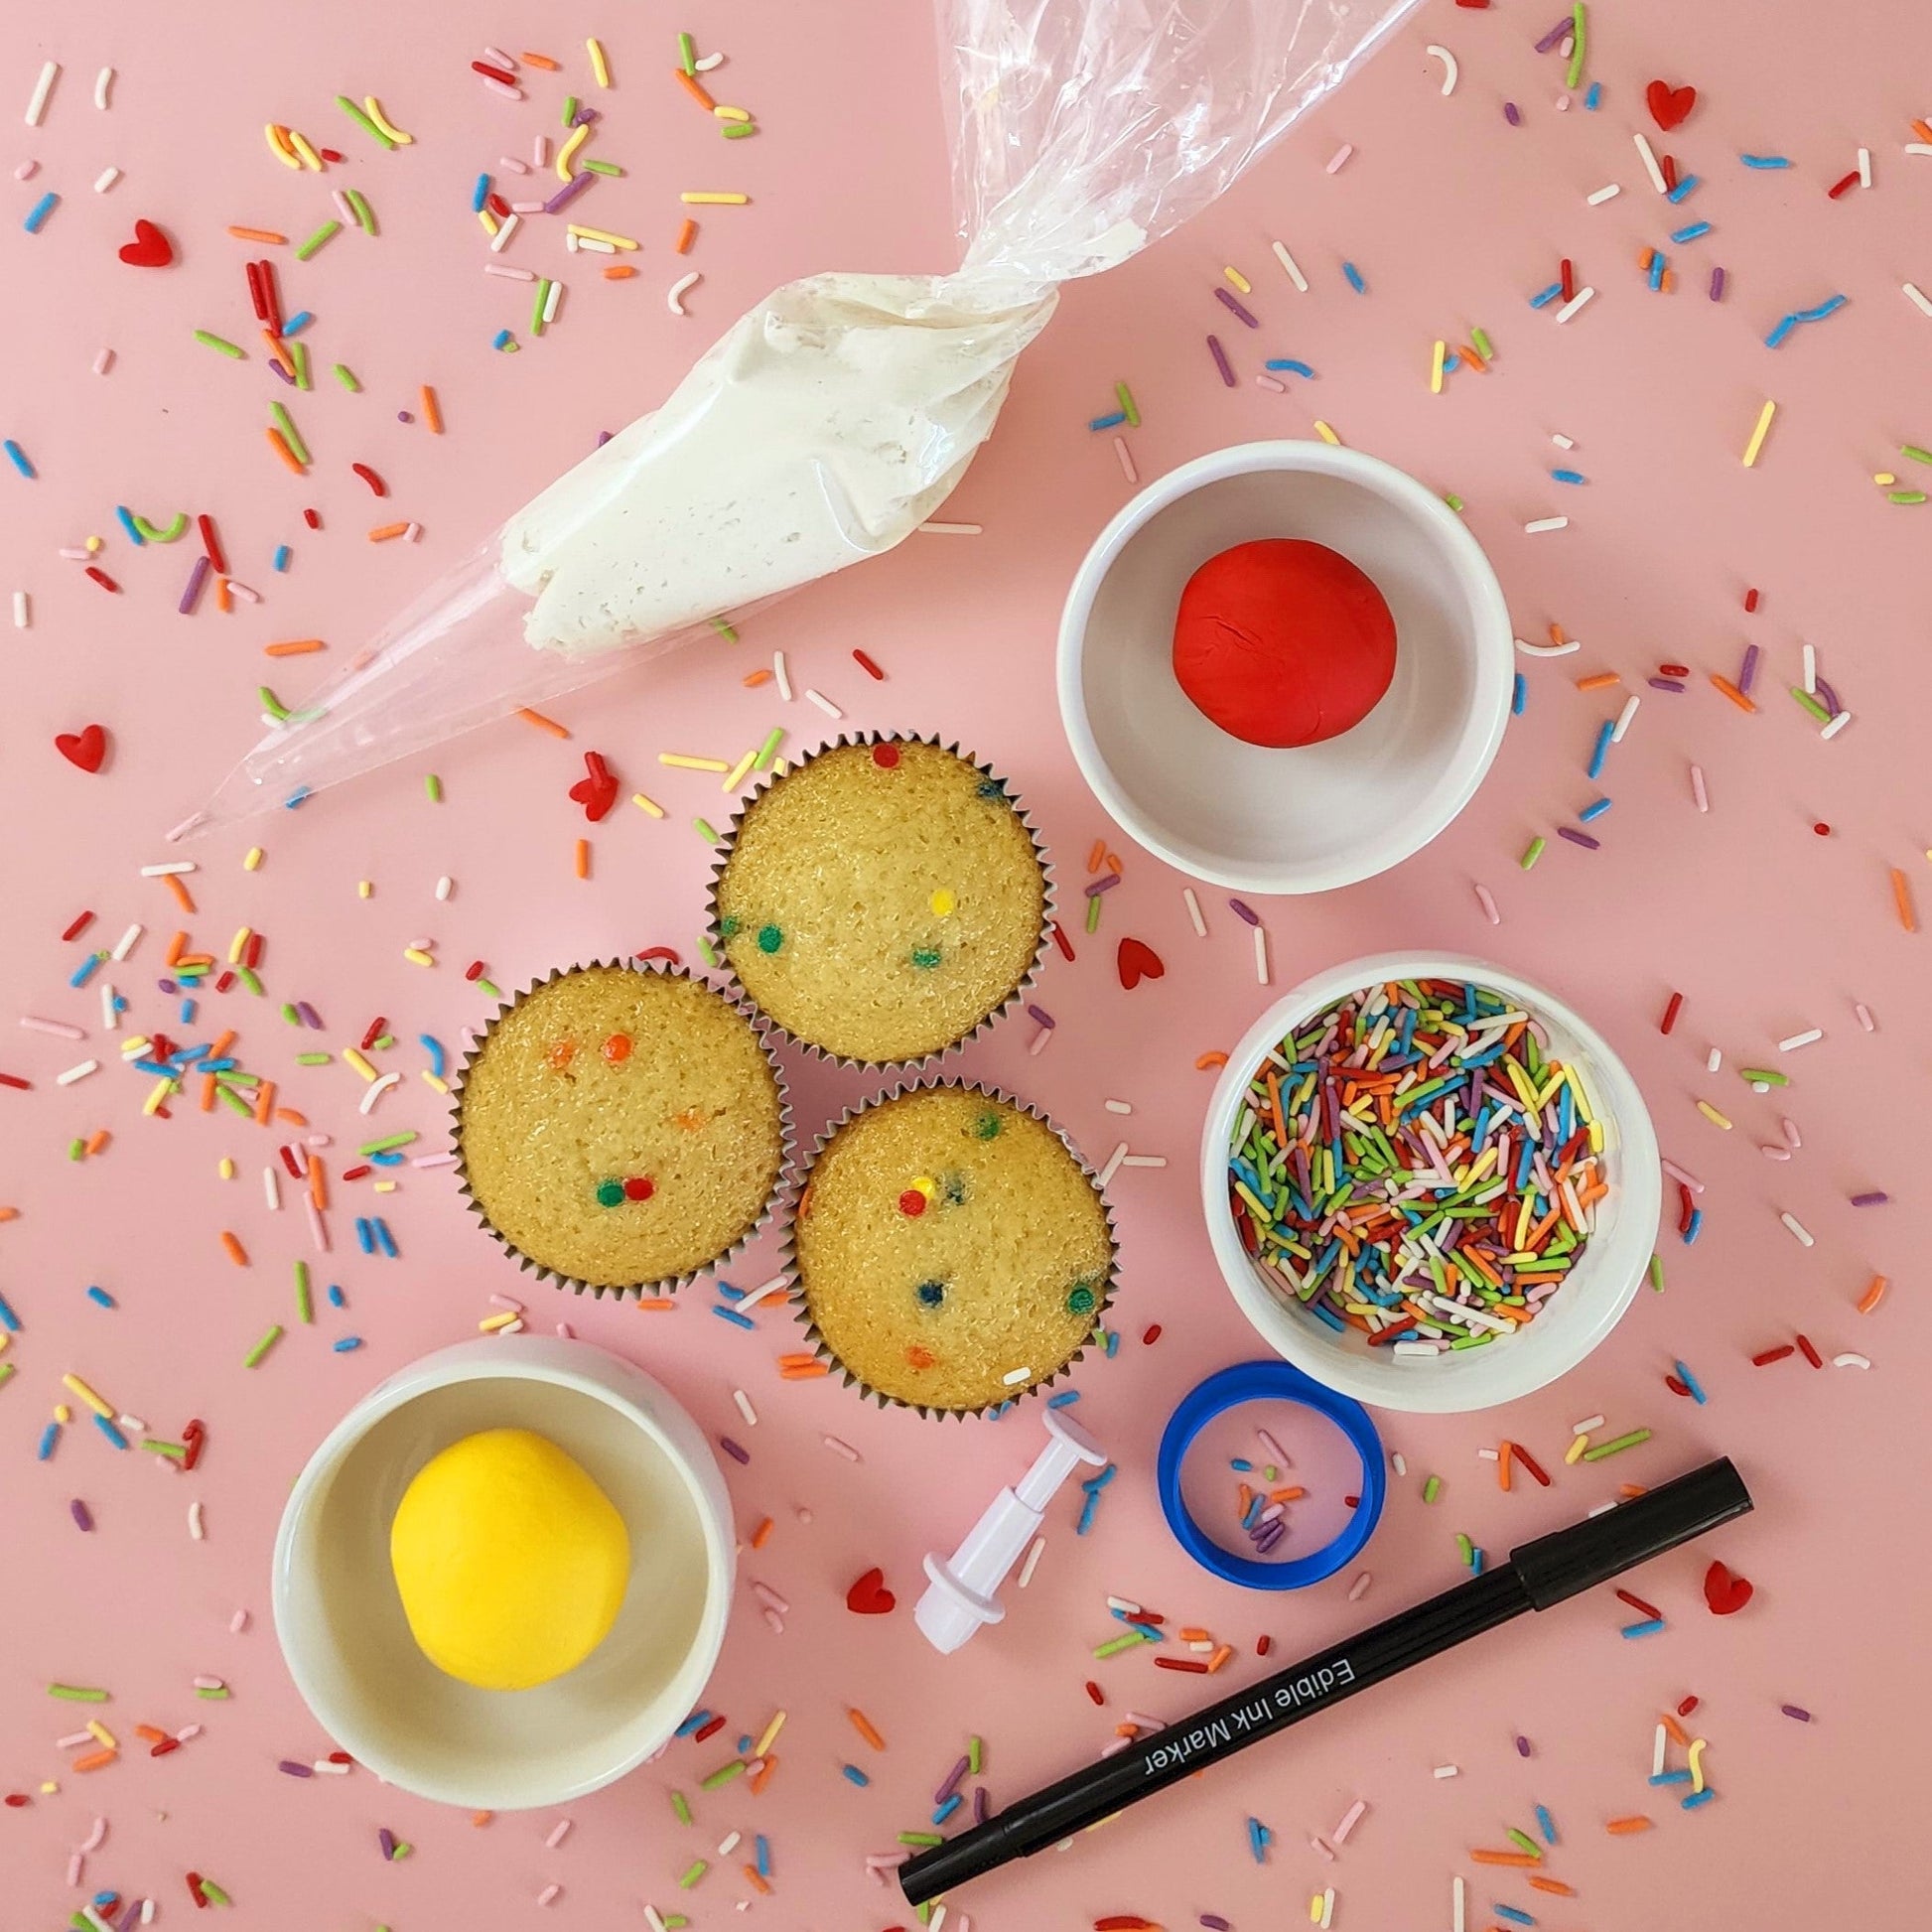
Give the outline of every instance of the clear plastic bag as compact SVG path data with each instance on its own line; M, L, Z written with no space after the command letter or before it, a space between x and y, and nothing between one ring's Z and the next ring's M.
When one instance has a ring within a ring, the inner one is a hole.
M248 754L183 833L279 805L663 652L805 583L897 545L939 508L994 428L1017 356L1050 317L1060 283L1115 266L1200 209L1378 43L1415 0L935 0L953 90L947 104L964 260L942 278L831 273L786 284L749 312L697 362L669 398L559 479L409 609Z

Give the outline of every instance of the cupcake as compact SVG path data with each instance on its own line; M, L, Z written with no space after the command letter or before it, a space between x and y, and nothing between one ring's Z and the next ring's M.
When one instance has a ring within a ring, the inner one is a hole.
M456 1100L455 1135L464 1189L483 1223L527 1268L594 1292L675 1288L730 1253L759 1226L788 1162L789 1116L782 1086L754 1016L687 973L601 964L558 972L501 1009L465 1063Z
M917 1061L958 1043L1019 995L1029 981L1045 938L1048 898L1043 867L1031 828L1000 777L933 740L873 737L857 742L842 739L769 783L740 813L713 889L716 941L745 992L764 1015L792 1037L830 1057L879 1065Z
M1114 1249L1108 1212L1093 1178L1056 1128L1021 1104L977 1086L939 1084L897 1091L838 1124L820 1144L797 1206L790 1239L798 1296L822 1354L869 1395L931 1412L962 1414L985 1410L1049 1380L1076 1357L1110 1295Z

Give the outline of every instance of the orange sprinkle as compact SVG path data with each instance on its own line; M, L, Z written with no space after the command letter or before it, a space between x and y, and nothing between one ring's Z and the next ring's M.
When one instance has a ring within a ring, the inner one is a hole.
M581 838L575 841L574 866L575 876L580 880L588 880L591 875L591 846L587 839Z
M236 1036L234 1031L230 1029L222 1032L211 1046L207 1057L211 1058L220 1058L226 1055Z
M236 1266L249 1266L248 1256L240 1241L232 1232L223 1230L220 1237L222 1245L229 1258Z
M1233 1654L1232 1646L1224 1643L1217 1648L1208 1660L1207 1669L1209 1675L1217 1672Z
M72 1762L69 1768L76 1772L86 1772L100 1768L114 1761L119 1753L113 1749L103 1749L88 1754Z
M200 1105L201 1111L207 1113L212 1112L215 1100L216 1078L212 1072L204 1075Z
M604 268L602 272L605 279L620 280L632 278L639 272L624 263Z
M1123 868L1122 862L1117 854L1108 851L1106 858L1106 865L1110 872L1117 877L1121 876Z
M755 1550L761 1549L771 1534L773 1527L773 1520L766 1516L759 1524L750 1538L750 1547Z
M760 1768L750 1780L750 1789L755 1794L760 1793L779 1760L774 1756L767 1756Z
M1487 373L1487 361L1467 345L1459 345L1456 351L1462 361L1479 372Z
M164 958L164 965L171 967L179 964L189 936L186 931L177 931L172 936Z
M1210 1639L1210 1631L1200 1627L1183 1627L1175 1633L1181 1641L1189 1642L1206 1641Z
M425 384L420 387L420 402L422 415L426 426L432 434L441 435L443 431L443 421L436 392L430 385Z
M368 531L368 540L372 542L386 541L400 536L410 527L405 521L379 526Z
M1664 1713L1661 1720L1668 1735L1681 1745L1688 1747L1692 1740L1683 1727L1671 1714Z
M142 1724L133 1726L136 1735L149 1743L158 1743L164 1740L169 1734L154 1726Z
M1618 673L1604 672L1577 680L1576 687L1582 693L1620 684L1622 681Z
M1531 1887L1555 1895L1568 1897L1577 1896L1576 1888L1563 1881L1539 1875L1533 1875L1527 1881Z
M781 1379L790 1380L811 1379L829 1374L829 1367L826 1363L815 1362L811 1364L792 1367L785 1367L780 1370Z
M310 1124L306 1116L296 1110L278 1107L273 1110L273 1118L276 1122L305 1129Z
M0 1206L0 1225L19 1217L20 1210L12 1206Z
M1894 867L1890 874L1894 901L1900 923L1909 934L1915 932L1918 928L1908 881L1904 873Z
M1552 643L1560 645L1569 641L1560 623L1553 621L1548 626L1548 634Z
M1651 1829L1653 1821L1643 1816L1632 1816L1607 1822L1605 1829L1610 1833L1621 1835L1639 1832Z
M192 914L197 910L195 902L178 875L170 874L164 876L164 883L176 898L183 910Z
M1883 1299L1888 1287L1888 1280L1881 1275L1873 1276L1870 1284L1857 1305L1857 1311L1863 1314L1872 1313Z
M320 1159L312 1152L309 1158L308 1191L310 1199L318 1210L326 1210L329 1204L326 1170Z
M635 1305L638 1310L647 1311L675 1310L677 1304L673 1298L647 1298L638 1300Z
M1469 1851L1468 1856L1472 1862L1479 1863L1520 1867L1530 1867L1541 1863L1540 1857L1518 1852L1505 1852L1479 1849Z
M709 113L716 105L715 100L694 76L685 72L682 69L673 69L674 76L689 94Z
M1095 841L1091 849L1086 869L1090 873L1097 873L1104 861L1107 849L1104 837Z
M260 1125L268 1126L276 1088L273 1082L264 1080L257 1086L254 1119Z
M266 429L265 434L270 445L291 471L299 477L305 474L302 466L278 429L271 426Z
M777 1359L782 1366L793 1366L816 1363L818 1357L810 1351L796 1351L780 1355Z
M1304 1499L1307 1493L1304 1487L1297 1486L1277 1489L1267 1493L1269 1502L1286 1502Z
M217 611L223 614L231 613L233 609L233 602L230 590L229 580L224 576L217 577L215 599Z
M269 245L285 245L287 241L286 235L269 230L230 225L226 231L232 237Z
M84 1152L90 1157L101 1154L109 1144L111 1137L108 1130L101 1129L95 1131L84 1144Z
M527 707L518 707L515 716L559 739L568 740L571 736L569 729L556 721Z
M741 682L745 688L755 688L772 680L774 673L770 670L763 667L746 676Z
M1751 698L1728 679L1717 674L1712 674L1710 680L1712 685L1746 713L1754 713L1758 710Z
M270 360L282 367L292 380L296 379L296 374L287 349L281 339L265 328L260 333Z
M759 1892L768 1895L772 1889L759 1873L756 1864L749 1863L742 1866L742 1871L751 1884Z
M327 648L324 640L311 638L274 643L264 647L265 654L275 657L309 654Z
M1505 1439L1500 1446L1497 1465L1500 1489L1508 1492L1511 1487L1511 1468L1514 1445Z
M847 1714L849 1719L862 1737L875 1748L884 1750L887 1746L883 1737L863 1712L855 1708L849 1708Z
M684 218L674 245L674 252L681 255L688 253L698 233L698 223L694 219Z
M551 58L525 50L520 57L523 64L548 71L559 71L560 64Z
M1655 250L1647 248L1639 260L1638 265L1641 270L1647 272L1650 268L1655 257Z
M1194 1063L1196 1070L1204 1070L1211 1067L1226 1065L1228 1058L1227 1052L1214 1050L1201 1054Z

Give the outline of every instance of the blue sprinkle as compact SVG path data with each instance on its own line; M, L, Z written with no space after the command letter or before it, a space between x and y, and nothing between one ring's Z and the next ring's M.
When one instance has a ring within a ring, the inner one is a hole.
M738 1739L736 1747L740 1755L748 1755L755 1740L749 1734L741 1733Z
M19 1333L22 1325L17 1314L5 1298L0 1296L0 1327L4 1327L9 1333Z
M1587 91L1584 104L1587 111L1595 111L1600 104L1602 89L1600 81L1592 81Z
M1365 283L1359 271L1352 262L1344 261L1342 265L1344 274L1350 285L1357 294L1366 294Z
M1246 1820L1248 1836L1252 1856L1257 1864L1265 1862L1266 1829L1259 1820L1251 1816Z
M1673 243L1683 244L1695 240L1710 232L1713 224L1708 221L1697 221L1671 233L1670 238Z
M473 191L472 212L483 211L490 190L490 178L486 173L479 175Z
M385 1150L368 1156L370 1164L387 1168L399 1167L404 1164L405 1156L400 1150Z
M179 1024L185 1027L193 1024L199 1004L191 998L183 998L179 1011Z
M1674 1368L1678 1378L1690 1392L1695 1401L1702 1407L1708 1399L1697 1378L1682 1360L1674 1361Z
M1692 175L1682 178L1676 188L1667 193L1666 200L1672 204L1681 204L1701 183L1701 178Z
M1550 285L1538 294L1532 297L1529 304L1534 309L1540 309L1557 300L1562 295L1562 285L1560 281Z
M284 800L284 808L292 810L298 807L312 795L312 787L304 785L299 787Z
M683 1737L691 1734L708 1723L712 1715L706 1710L701 1710L695 1712L677 1727L674 1733L674 1737Z
M25 230L30 234L37 234L60 200L58 193L50 192L45 194L29 212L24 222Z
M283 341L292 338L308 327L312 325L315 319L311 313L305 310L284 322L281 332Z
M1612 800L1607 797L1600 797L1576 814L1581 822L1589 822L1598 817L1611 808Z
M1620 1628L1620 1635L1626 1639L1635 1639L1657 1633L1666 1627L1663 1618L1650 1618Z
M238 1063L232 1056L217 1059L205 1059L195 1062L194 1070L205 1072L232 1071Z
M747 1292L728 1282L720 1279L715 1284L718 1293L727 1301L733 1303L743 1300Z
M1272 371L1289 371L1311 379L1315 373L1311 366L1293 358L1279 357L1266 360L1264 367Z
M745 1329L756 1330L757 1324L753 1319L722 1304L713 1304L711 1312Z
M1486 1561L1484 1553L1480 1546L1472 1549L1470 1564L1472 1575L1479 1576L1484 1572Z
M871 1781L866 1772L856 1765L848 1763L841 1766L842 1773L850 1783L861 1788L868 1787Z
M964 1803L962 1794L955 1792L941 1805L934 1810L931 1819L932 1826L937 1829Z
M160 1077L173 1077L175 1069L168 1064L147 1059L136 1059L129 1063L134 1070Z
M290 546L282 544L277 546L272 558L272 567L276 572L281 573L286 571L291 554Z
M1587 480L1583 473L1565 469L1558 469L1550 473L1554 481L1567 484L1580 485L1585 483Z
M1108 1485L1114 1478L1117 1473L1117 1465L1109 1461L1093 1476L1083 1480L1080 1486L1089 1493L1094 1493Z
M94 1413L92 1419L95 1425L117 1449L124 1450L128 1449L129 1445L126 1438L109 1418Z
M1519 1925L1534 1927L1537 1921L1529 1914L1498 1902L1493 1904L1491 1909L1497 1917Z
M1450 374L1462 365L1459 353L1451 352L1446 356L1444 367L1445 374Z
M399 1258L399 1252L391 1232L382 1218L377 1217L372 1220L373 1231L385 1258Z
M1659 251L1653 255L1650 267L1648 285L1652 291L1660 291L1667 262L1666 257Z
M365 1217L356 1217L354 1222L356 1238L361 1252L365 1255L372 1254L374 1250L374 1244L369 1222Z
M362 1344L362 1339L358 1336L347 1336L335 1341L332 1345L334 1352L351 1352L359 1348Z
M70 977L69 983L70 988L78 988L84 986L105 958L105 954L95 953L88 956Z
M1522 716L1526 708L1527 698L1527 680L1523 673L1519 671L1514 674L1511 708L1512 716Z
M768 1877L770 1873L770 1863L768 1843L765 1835L759 1834L755 1837L756 1868L761 1877Z
M1114 428L1128 421L1125 410L1118 410L1090 420L1088 426L1090 431L1102 431Z
M1230 1460L1230 1466L1232 1470L1243 1473L1250 1472L1254 1469L1255 1465L1251 1459L1243 1457L1237 1457Z
M109 1293L97 1286L89 1286L85 1291L87 1298L102 1308L112 1310L117 1307L116 1301Z
M1703 1209L1694 1209L1683 1236L1683 1244L1687 1246L1695 1243L1701 1231L1705 1218Z
M1084 1536L1090 1528L1098 1507L1099 1491L1088 1491L1085 1496L1075 1530L1076 1536Z
M1615 720L1605 720L1599 730L1590 759L1587 767L1587 775L1592 779L1599 777L1610 748L1615 725Z
M1741 154L1738 159L1748 169L1785 169L1794 165L1788 158L1776 155L1764 156Z
M1113 1359L1117 1353L1120 1338L1118 1331L1109 1330L1105 1332L1104 1347L1104 1352L1109 1359Z
M345 1298L340 1285L331 1284L327 1291L327 1295L330 1306L340 1309L345 1306Z
M1707 1786L1703 1791L1690 1794L1681 1800L1681 1808L1686 1810L1698 1808L1711 1801L1716 1795L1714 1790Z
M115 505L115 515L129 539L138 547L144 547L146 541L131 513L125 506Z
M511 332L507 329L501 329L492 340L492 347L500 350L512 341Z
M1062 1408L1078 1402L1080 1393L1076 1390L1064 1392L1049 1398L1046 1406L1050 1409Z
M1650 1775L1648 1782L1653 1787L1670 1785L1678 1783L1688 1783L1692 1781L1692 1773L1687 1769L1678 1769Z
M35 468L18 443L11 439L6 439L0 447L21 476L28 480L35 480L37 475Z
M1535 1814L1546 1843L1554 1846L1558 1844L1559 1840L1553 1817L1548 1808L1540 1804L1535 1807Z
M1309 1305L1310 1311L1313 1313L1327 1325L1338 1332L1344 1330L1347 1325L1337 1313L1322 1304Z
M1848 299L1844 294L1836 294L1812 309L1794 312L1794 319L1801 323L1809 323L1821 320L1847 305Z
M37 1460L45 1461L51 1457L62 1432L62 1425L56 1421L50 1421L43 1430L37 1451Z

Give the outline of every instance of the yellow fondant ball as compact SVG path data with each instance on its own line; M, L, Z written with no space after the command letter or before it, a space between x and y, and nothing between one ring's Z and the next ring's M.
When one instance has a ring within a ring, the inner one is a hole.
M576 1667L604 1640L622 1605L629 1564L629 1541L619 1511L577 1461L541 1436L519 1429L496 1429L466 1437L431 1458L409 1483L391 1524L391 1565L412 1636L433 1665L466 1684L488 1690L521 1690L544 1684Z

